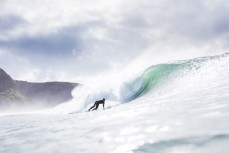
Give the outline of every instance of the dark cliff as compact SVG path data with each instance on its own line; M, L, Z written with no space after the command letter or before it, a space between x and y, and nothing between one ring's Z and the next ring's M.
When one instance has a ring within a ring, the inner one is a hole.
M4 70L0 68L0 104L2 109L4 109L6 107L18 105L22 105L25 104L25 100L23 96L15 89L15 85L14 81Z
M4 91L8 89L14 89L14 82L12 78L2 69L0 67L0 92Z

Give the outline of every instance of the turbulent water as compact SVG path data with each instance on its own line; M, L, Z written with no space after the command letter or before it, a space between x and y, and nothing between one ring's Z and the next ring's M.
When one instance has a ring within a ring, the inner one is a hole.
M141 74L134 79L123 82L120 86L110 87L108 91L101 89L95 89L83 86L78 88L74 91L74 99L55 108L34 114L14 115L2 115L0 118L0 152L9 153L31 152L36 153L41 153L45 152L54 153L90 153L94 152L105 153L209 153L226 153L229 149L229 124L228 120L229 116L229 54L225 54L217 56L204 57L155 65L147 69ZM90 112L85 112L92 104L94 100L102 97L106 97L106 111L101 110Z

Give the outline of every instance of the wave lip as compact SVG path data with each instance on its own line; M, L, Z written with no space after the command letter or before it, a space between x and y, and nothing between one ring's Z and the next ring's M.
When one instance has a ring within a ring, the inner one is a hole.
M229 55L228 53L225 53L225 54L214 56L203 57L186 60L182 60L163 64L154 65L145 70L142 74L142 75L138 77L132 81L125 83L122 87L121 92L123 100L124 101L128 102L133 100L146 94L156 88L170 83L170 80L174 79L178 79L182 77L190 75L193 73L198 73L199 69L204 65L207 63L212 62L218 61L219 62L225 58L227 58Z

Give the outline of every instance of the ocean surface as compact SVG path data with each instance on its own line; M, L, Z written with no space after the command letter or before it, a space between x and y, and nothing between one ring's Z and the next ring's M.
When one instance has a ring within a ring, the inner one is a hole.
M151 66L138 75L129 80L125 80L118 86L110 86L105 89L101 87L95 89L87 85L76 88L73 92L74 98L73 100L47 110L29 113L13 113L0 115L0 152L3 153L103 153L227 153L229 150L229 54L221 55L169 62ZM87 112L88 108L93 105L94 100L106 97L106 109L102 110L101 105L98 111Z

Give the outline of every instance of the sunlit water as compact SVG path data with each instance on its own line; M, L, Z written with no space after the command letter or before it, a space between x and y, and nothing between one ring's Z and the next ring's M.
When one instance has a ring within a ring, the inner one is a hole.
M67 110L57 113L60 108L67 109L74 106L71 102L68 106L59 106L52 111L56 113L47 113L20 115L5 115L0 117L0 152L5 153L45 153L92 153L96 152L101 153L197 153L227 153L229 149L229 59L228 54L224 56L207 61L197 68L188 72L183 71L177 75L161 82L147 93L127 103L120 104L116 103L117 105L103 111L102 109L92 112L85 112L88 106L80 104L76 107L77 111L84 106L87 107L76 113L68 114L64 114Z

